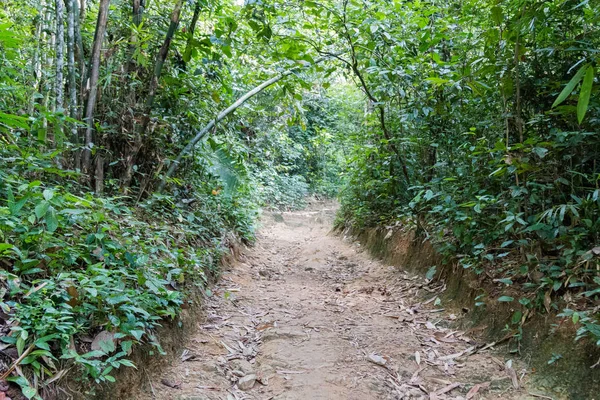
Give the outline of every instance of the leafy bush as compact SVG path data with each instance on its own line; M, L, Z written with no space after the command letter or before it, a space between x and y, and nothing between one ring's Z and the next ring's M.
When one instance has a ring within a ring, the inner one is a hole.
M135 344L148 343L162 352L154 331L163 320L176 318L187 299L188 291L203 290L210 278L218 273L218 262L227 245L227 232L237 232L248 240L252 239L253 214L243 213L235 199L195 193L196 205L177 205L173 198L164 197L147 212L142 209L133 212L124 198L98 198L88 194L74 195L74 182L68 187L50 183L56 171L49 159L37 155L32 159L25 150L21 150L22 157L13 157L0 173L0 253L0 309L10 317L7 326L11 332L1 340L16 347L19 356L25 356L21 362L36 379L27 380L20 376L8 378L19 384L28 398L40 398L34 382L42 383L62 374L60 360L70 360L87 376L95 382L114 381L112 371L122 366L134 367L128 357ZM109 337L91 345L86 338L97 338L102 332ZM163 218L154 218L158 206ZM45 183L27 177L44 177Z

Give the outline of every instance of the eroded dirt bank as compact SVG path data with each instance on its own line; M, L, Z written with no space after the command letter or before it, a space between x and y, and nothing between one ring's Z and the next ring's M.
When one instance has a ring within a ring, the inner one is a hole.
M445 288L438 284L430 285L421 278L373 260L364 253L358 244L329 233L335 210L333 204L315 202L307 210L277 214L265 214L256 245L246 250L237 264L226 272L206 305L207 314L181 355L158 376L149 376L145 390L132 398L141 399L319 399L506 399L549 398L542 393L527 388L528 373L524 366L492 350L477 339L477 332L455 331L451 327L458 316L446 312L436 296Z

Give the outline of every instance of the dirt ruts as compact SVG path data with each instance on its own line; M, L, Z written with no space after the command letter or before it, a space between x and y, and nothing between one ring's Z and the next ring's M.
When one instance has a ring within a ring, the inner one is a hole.
M425 279L371 259L358 244L330 233L336 204L314 202L306 211L264 214L256 245L244 251L239 262L226 271L205 305L206 314L183 352L158 376L150 376L145 389L136 395L134 399L299 399L363 400L374 399L524 399L544 398L545 394L526 389L529 373L522 365L499 353L476 338L476 333L453 328L460 316L446 310L446 306L439 296L444 290L443 283L428 283Z

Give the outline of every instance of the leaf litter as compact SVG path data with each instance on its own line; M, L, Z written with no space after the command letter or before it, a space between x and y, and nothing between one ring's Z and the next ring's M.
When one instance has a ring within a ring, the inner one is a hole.
M458 317L447 310L450 304L444 304L445 285L370 259L360 244L329 233L336 204L314 201L309 211L282 212L283 221L266 212L254 247L246 249L235 264L227 269L204 303L206 317L198 323L198 329L178 358L152 379L163 384L141 389L131 400L162 399L278 399L299 400L323 398L335 400L406 399L497 399L507 400L523 398L527 393L529 374L517 375L517 370L526 371L517 361L501 362L494 348L510 338L488 343L478 338L478 330L456 330Z

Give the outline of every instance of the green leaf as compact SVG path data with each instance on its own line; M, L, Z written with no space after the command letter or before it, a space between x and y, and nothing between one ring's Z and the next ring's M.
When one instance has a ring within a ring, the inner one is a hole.
M48 232L53 232L57 229L59 224L57 218L55 209L53 207L48 210L50 211L46 213L45 217L46 227Z
M25 196L17 202L14 202L14 197L12 203L10 200L9 203L9 211L10 211L12 215L18 215L20 211L25 204L29 198L28 196Z
M425 80L428 81L436 85L440 85L445 84L449 82L449 80L437 77L430 77Z
M9 249L13 249L14 246L8 243L0 243L0 254L3 254L9 250Z
M593 83L594 75L594 70L593 66L589 66L586 71L581 88L578 102L577 107L577 111L578 123L581 124L584 118L588 108Z
M99 341L99 348L107 354L109 354L115 351L115 344L111 337L108 339Z
M497 300L500 302L511 302L515 299L513 297L507 296L502 296Z
M44 217L48 210L50 206L50 203L44 200L45 201L41 201L38 205L37 204L34 210L35 214L38 219Z
M140 330L130 330L129 333L139 341L142 337L145 332L146 331Z
M547 155L548 151L546 148L538 147L534 147L532 150L538 157L543 158Z
M36 389L31 387L32 386L27 386L22 388L22 394L29 399L33 398L37 393Z
M131 361L126 359L119 360L119 362L122 365L129 367L136 368L135 364Z
M0 125L4 125L10 128L18 128L24 130L29 130L29 122L27 117L19 116L0 112Z
M512 323L514 324L518 324L521 320L522 316L522 312L518 310L513 314L512 319Z
M53 191L49 189L45 189L43 192L43 196L45 200L49 201L54 196L54 192Z
M586 65L582 66L565 87L561 92L551 107L553 108L557 106L563 102L572 92L575 87L579 82L583 76L587 67L587 63Z
M435 276L437 269L438 268L434 265L435 266L430 267L426 274L426 279L431 280Z

